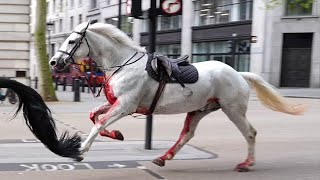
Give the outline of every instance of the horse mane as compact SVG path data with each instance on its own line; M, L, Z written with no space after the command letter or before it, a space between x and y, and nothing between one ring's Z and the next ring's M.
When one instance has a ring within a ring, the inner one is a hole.
M146 52L145 48L142 47L138 45L126 34L122 31L120 30L116 27L110 24L96 23L89 26L88 30L90 30L100 34L104 35L117 42L128 46L134 49L139 52Z

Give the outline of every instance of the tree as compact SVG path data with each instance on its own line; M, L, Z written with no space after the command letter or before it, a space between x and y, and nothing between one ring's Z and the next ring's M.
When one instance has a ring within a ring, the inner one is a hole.
M40 68L40 93L42 97L45 101L55 101L59 100L57 99L53 85L53 82L48 62L49 62L47 54L46 37L45 39L46 31L46 23L47 5L46 0L37 0L36 21L35 40L35 44L37 56Z

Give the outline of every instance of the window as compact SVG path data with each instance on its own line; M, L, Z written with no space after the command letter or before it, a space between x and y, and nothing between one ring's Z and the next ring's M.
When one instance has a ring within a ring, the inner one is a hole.
M181 52L181 45L179 44L172 44L168 45L157 45L156 48L156 52L158 52L162 54L171 58L176 58L180 56Z
M59 7L59 12L63 12L63 0L60 0Z
M252 18L253 1L251 0L197 0L199 1L194 1L195 13L195 24L193 25L199 26L213 24L225 23L229 22L238 21L251 20Z
M52 2L52 14L54 14L56 9L56 1L54 0Z
M62 32L63 30L63 19L59 19L59 32Z
M164 30L177 29L181 28L181 23L182 25L181 21L182 17L181 15L177 16L173 16L169 17L161 16L158 17L158 23L157 30Z
M118 24L118 18L116 17L112 18L109 18L105 19L105 23L114 25L115 26L119 25Z
M128 34L132 34L133 22L133 18L131 17L125 16L121 16L121 30ZM118 25L118 17L112 17L114 18L109 18L105 19L105 23L111 24L117 27Z
M74 0L70 0L70 8L74 8Z
M51 48L49 54L49 58L50 58L54 55L55 51L55 44L51 44L50 47Z
M157 30L159 31L163 30L180 29L182 25L182 16L180 15L176 16L172 16L170 17L162 16L158 16L157 23ZM149 26L149 21L148 19L144 19L142 25L141 30L142 28L142 32L148 32ZM147 12L144 12L143 15L145 17L147 16Z
M56 32L56 30L55 23L56 25L55 21L50 22L53 24L48 26L47 24L47 27L50 32L51 31L52 34L55 34Z
M73 16L71 16L70 19L70 30L73 30L73 26L74 22L73 20Z
M223 41L205 42L193 43L192 60L194 62L198 62L211 60L215 60L223 62L229 65L238 71L249 71L250 59L250 40L246 39L236 39L234 45L234 51L230 51L229 41Z
M97 8L97 0L91 0L90 3L90 8L92 9Z
M286 4L285 15L288 16L304 16L313 15L313 1L307 0L298 0L300 1L294 0L286 0Z
M78 24L81 24L82 22L82 14L79 14L78 19Z
M91 20L91 24L94 24L98 22L98 20Z
M16 71L16 77L26 77L26 71Z

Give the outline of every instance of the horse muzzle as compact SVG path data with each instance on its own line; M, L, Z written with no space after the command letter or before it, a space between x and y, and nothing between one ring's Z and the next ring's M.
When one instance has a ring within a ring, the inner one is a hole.
M72 62L70 58L64 59L60 59L52 58L49 63L52 68L58 70L63 70L68 66L71 64L72 64Z

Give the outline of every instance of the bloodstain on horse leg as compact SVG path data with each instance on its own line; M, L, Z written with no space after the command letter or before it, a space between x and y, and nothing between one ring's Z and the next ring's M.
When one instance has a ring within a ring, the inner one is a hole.
M146 115L149 114L149 109L144 107L138 107L136 111L136 113L142 114Z
M219 98L213 97L211 98L210 98L206 101L209 103L219 103Z
M114 130L110 132L106 129L105 129L100 132L101 137L102 136L108 137L110 138L119 140L123 141L124 139L124 138L121 132L117 130ZM90 113L90 117L91 121L95 124L96 123L96 119L98 115L105 113L107 110L108 112L109 107L104 106L100 106L102 107L99 107L99 109L91 111Z
M242 163L238 164L234 170L240 172L245 172L249 171L249 167L254 165L254 157L249 155L247 159Z
M112 105L117 101L117 97L115 97L112 86L108 83L106 85L105 83L104 89L106 96L107 99L110 104ZM110 79L109 80L110 82Z
M190 130L190 126L193 116L194 118L195 112L189 112L187 115L182 132L181 131L180 136L177 142L162 156L153 160L152 162L160 166L164 166L165 164L165 160L171 160L173 158L177 151L176 152L177 148L178 147L183 145L182 142L186 136L187 134Z

